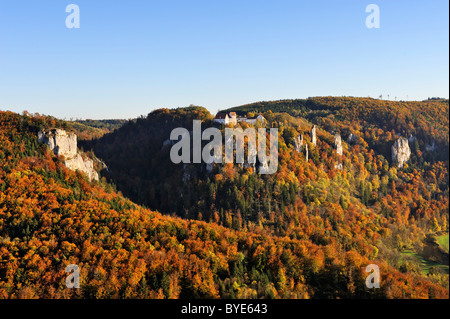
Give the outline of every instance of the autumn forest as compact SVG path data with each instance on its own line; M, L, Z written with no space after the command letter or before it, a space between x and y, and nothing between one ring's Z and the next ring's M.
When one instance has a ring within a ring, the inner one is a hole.
M412 102L350 97L316 97L306 99L263 102L229 108L220 112L234 112L240 117L262 116L264 121L251 124L245 122L225 125L214 121L215 114L200 106L155 110L147 115L131 120L65 121L46 115L0 111L0 298L155 299L237 298L244 299L355 299L359 298L404 299L449 299L449 256L448 245L449 209L449 100L439 99ZM262 175L251 165L223 164L175 164L170 161L170 132L179 126L192 130L192 120L202 120L202 128L251 127L278 128L278 171L271 175ZM91 181L82 171L67 168L64 156L58 155L46 144L38 141L38 133L58 128L77 136L79 153L91 162L100 179ZM71 263L80 267L80 289L66 289L66 269ZM393 145L400 139L406 140L410 154L404 164L400 165L392 157ZM376 264L381 274L380 288L371 289L366 286L366 266ZM336 151L336 135L342 136L342 155ZM313 142L311 130L314 125L318 129ZM302 136L302 148L297 146Z

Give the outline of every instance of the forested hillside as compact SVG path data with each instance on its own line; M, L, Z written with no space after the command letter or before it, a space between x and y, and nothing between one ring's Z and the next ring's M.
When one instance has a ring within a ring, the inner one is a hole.
M432 99L425 101L391 101L368 98L342 97L314 97L306 99L260 102L232 108L226 111L235 111L242 115L248 112L280 112L289 114L295 117L302 117L320 126L329 131L340 130L344 133L353 133L359 136L374 149L386 153L385 145L392 141L397 136L409 137L413 136L418 138L418 142L413 145L423 152L425 145L434 143L441 145L433 154L424 154L432 156L427 160L440 159L448 161L449 129L448 123L449 117L449 101L442 99Z
M211 173L200 166L173 165L169 158L170 147L164 145L174 127L192 127L192 119L203 119L203 128L214 125L211 114L204 108L162 109L128 123L99 139L82 143L85 150L91 150L108 165L101 182L90 182L81 174L70 171L46 146L37 143L36 134L39 129L59 127L69 129L66 122L47 117L0 112L0 298L292 298L448 298L448 275L438 262L425 273L417 259L433 238L448 234L448 159L439 150L427 151L425 146L433 142L448 149L448 124L443 117L448 115L448 102L427 102L437 107L436 116L431 119L424 118L423 130L410 131L392 130L387 123L378 125L369 118L356 122L346 115L336 121L337 113L319 115L312 110L247 109L253 112L262 112L267 121L266 127L279 127L279 169L275 175L261 176L250 169L232 165L216 165ZM396 168L385 153L401 133L414 135L417 142L410 160L402 169ZM74 291L65 288L65 266L78 263L81 270L81 289ZM382 276L381 289L369 289L365 287L366 265L379 264ZM356 141L344 144L344 156L335 154L333 134L338 129L345 141L350 131L358 137ZM308 160L294 148L293 139L302 133L311 150ZM309 133L312 123L318 126L318 146L311 145ZM442 125L429 130L435 121ZM392 133L390 138L385 138L385 130ZM337 162L342 163L342 170L335 167Z
M381 260L404 272L425 276L448 288L448 255L443 267L441 257L434 258L435 263L430 272L421 267L421 256L428 246L448 232L448 101L396 102L351 98L315 98L303 101L287 101L260 103L231 109L242 115L263 114L266 119L265 127L279 127L279 169L275 175L258 175L253 170L233 165L216 165L211 173L202 165L174 165L169 158L170 147L163 146L173 128L182 126L192 130L192 119L203 119L203 128L213 126L212 117L205 109L191 109L157 110L86 146L107 162L110 170L104 174L129 198L152 209L186 218L208 221L239 231L263 231L272 235L305 240L322 247L335 242L339 250L356 252L365 258ZM411 158L401 169L391 161L391 146L402 136L410 138ZM295 151L294 140L301 133L310 149L308 162L303 154ZM344 139L342 156L337 155L334 146L334 135L338 131ZM317 147L311 144L310 131L313 124L317 125ZM342 169L337 168L337 163L342 164Z

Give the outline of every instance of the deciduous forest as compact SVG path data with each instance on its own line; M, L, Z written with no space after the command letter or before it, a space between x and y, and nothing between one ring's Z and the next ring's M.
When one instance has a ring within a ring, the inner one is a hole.
M175 109L159 109L139 118L127 121L65 121L38 114L0 112L0 298L449 298L448 270L449 166L449 100L430 100L419 102L396 102L366 98L336 97L319 97L306 99L254 103L225 110L243 116L264 115L265 121L256 125L279 130L279 168L274 175L260 175L254 167L244 165L216 164L208 170L205 164L173 164L170 160L170 132L178 126L192 130L192 120L202 120L202 128L217 127L223 130L226 126L213 122L214 117L206 108L193 106ZM56 157L48 146L37 142L38 130L58 128L78 134L78 147L95 160L94 168L102 175L99 181L88 181L83 174L66 169L63 157ZM391 146L400 138L407 138L412 155L401 168L391 158ZM71 290L65 287L65 267L70 264L78 264L81 271L81 289ZM381 289L366 288L366 267L369 263L379 265L381 275ZM302 135L310 153L306 159L304 150L299 151L294 141ZM343 155L336 154L335 134L342 136ZM311 129L314 124L317 128L317 144L311 142ZM237 123L244 128L251 126L247 123Z

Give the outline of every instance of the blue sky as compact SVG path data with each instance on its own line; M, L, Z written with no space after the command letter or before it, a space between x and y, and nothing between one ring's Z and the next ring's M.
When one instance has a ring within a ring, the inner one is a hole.
M63 118L133 118L157 108L187 106L192 104L205 106L211 111L257 101L330 95L368 96L415 100L421 100L432 96L449 97L449 3L445 0L397 0L393 1L332 0L300 1L288 0L266 1L262 0L192 1L166 0L162 1L74 0L10 1L0 0L0 109L18 112L26 110ZM67 29L65 7L72 2L80 7L80 29ZM381 28L366 29L366 6L373 3L380 7Z

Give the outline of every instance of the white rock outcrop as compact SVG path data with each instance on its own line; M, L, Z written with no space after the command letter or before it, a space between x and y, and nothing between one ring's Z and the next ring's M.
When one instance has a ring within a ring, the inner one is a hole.
M408 139L404 138L399 138L393 145L391 149L392 151L392 161L398 165L398 168L402 168L404 164L404 163L408 161L411 155L411 151L409 145Z
M315 147L317 143L317 136L316 129L317 131L316 125L313 125L313 126L311 130L311 142Z
M77 154L77 138L75 134L71 134L61 129L53 129L45 133L42 131L38 132L38 142L47 144L52 151L58 156L64 156L66 159L75 157Z
M358 139L357 136L352 133L350 133L347 139L347 143L356 143Z
M294 139L295 148L298 153L301 153L303 149L304 140L303 139L303 134L299 135Z
M75 157L65 161L65 163L66 167L74 171L78 170L84 173L85 173L89 180L98 180L99 178L98 174L94 169L93 161L92 160L87 158L83 158L81 154L77 154Z
M337 154L342 156L343 154L343 149L341 136L338 132L335 136L335 145Z
M306 144L305 147L305 157L307 163L309 160L309 155L308 144Z
M98 174L95 170L93 161L89 158L85 158L78 152L77 145L77 136L72 133L68 133L64 130L60 129L53 129L46 132L42 131L38 131L38 142L41 143L47 144L56 156L64 156L64 163L67 168L74 171L78 170L86 174L89 180L98 180L99 178Z

